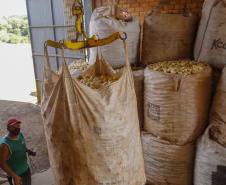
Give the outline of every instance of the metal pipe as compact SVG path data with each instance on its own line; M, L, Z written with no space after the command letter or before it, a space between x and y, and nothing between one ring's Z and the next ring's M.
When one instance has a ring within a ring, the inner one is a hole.
M74 27L74 25L58 25L46 26L42 25L44 26L29 26L29 28L49 28L62 27Z
M81 59L82 58L83 59L85 57L81 56L81 58L77 57L79 56L76 57L71 55L66 55L63 57L68 58L73 58ZM49 57L62 57L62 55L58 54L49 54ZM34 56L46 56L42 53L33 53Z
M39 89L38 84L38 79L35 79L36 86L37 98L37 103L39 104L41 102L41 98Z

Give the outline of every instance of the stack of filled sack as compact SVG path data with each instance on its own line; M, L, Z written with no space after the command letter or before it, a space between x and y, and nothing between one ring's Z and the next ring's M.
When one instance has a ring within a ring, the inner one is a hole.
M210 124L204 135L200 137L197 143L197 150L195 162L194 179L194 184L197 185L203 184L206 185L210 185L214 184L218 185L225 184L226 180L226 157L225 159L226 153L226 106L226 68L224 68L220 81L218 84L211 109L210 114L210 118L209 120Z
M226 110L226 94L225 96L226 88L226 68L224 67L226 63L226 40L224 40L226 35L226 22L224 21L226 18L226 0L206 0L204 3L202 13L202 18L200 22L199 28L195 44L194 52L194 56L197 61L203 61L209 64L213 68L213 72L214 76L213 83L214 86L213 91L215 93L209 117L209 126L206 131L204 135L198 139L197 143L194 174L194 185L214 185L212 184L221 185L226 184L226 157L226 118L225 114Z
M197 18L191 14L185 15L175 15L163 14L155 12L149 12L146 16L144 22L143 53L142 62L147 65L144 72L144 129L141 133L145 166L145 170L148 184L154 184L191 185L193 182L193 172L195 152L195 141L203 133L207 126L211 95L212 75L212 70L209 65L202 63L198 63L192 60L192 55L198 22Z
M144 74L145 78L144 107L144 130L146 131L141 133L145 163L145 167L148 183L153 184L162 184L166 183L175 184L192 184L193 166L195 151L195 141L204 131L207 125L209 108L211 95L212 70L208 65L201 63L197 63L190 60L176 60L172 61L165 61L150 65L146 68Z

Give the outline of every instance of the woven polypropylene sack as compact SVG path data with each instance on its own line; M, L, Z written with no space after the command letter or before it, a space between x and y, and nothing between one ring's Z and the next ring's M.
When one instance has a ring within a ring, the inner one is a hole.
M140 185L144 185L146 180L145 175L143 157L140 137L136 98L133 79L127 52L125 46L126 60L126 64L119 79L115 83L96 89L92 89L71 76L67 67L64 57L63 58L63 68L60 76L51 71L49 62L47 59L47 69L44 70L42 97L42 105L41 107L49 154L50 161L54 177L57 185L94 185L105 184ZM101 75L116 76L114 71L103 58L98 60L98 56L96 63L80 75L82 76Z
M198 25L198 21L197 16L190 14L186 16L182 15L171 14L167 14L155 12L148 12L145 17L144 22L143 38L142 47L142 63L146 65L154 63L161 62L165 60L172 60L177 59L186 58L193 59L193 49Z
M200 61L208 63L213 69L222 70L226 64L226 28L226 21L225 23L226 15L226 0L206 0L203 5L202 14L197 35L194 50L194 57L196 61Z
M191 143L181 146L177 145L173 145L169 142L156 137L151 134L147 132L142 131L141 134L142 143L145 166L145 171L147 179L147 183L150 185L162 185L166 184L175 185L192 185L193 179L193 167L195 151L195 143Z
M221 76L221 78L218 84L214 98L211 109L210 116L210 123L214 125L213 126L210 130L212 136L214 140L226 147L226 113L225 115L226 109L226 67L225 67Z
M132 70L133 75L135 91L136 93L137 105L137 109L139 118L140 130L143 130L143 102L144 86L144 71L143 67L138 67L138 69L133 71ZM121 71L121 69L115 69L116 73L120 73Z
M101 18L102 15L106 16L111 14L112 7L115 7L117 10L115 14L121 14L128 11L124 9L115 4L104 7L101 7L94 10L91 17L90 24L90 36L94 35L98 35L99 39L103 39L117 32L119 32L123 38L124 36L123 32L125 32L127 36L127 44L130 64L134 64L139 62L140 34L140 22L135 16L131 16L132 18L130 22L125 22L119 21L109 17L109 19ZM117 46L122 45L122 41L123 40L119 39L109 44L101 47L103 56L114 69L119 68L125 66L125 57L124 50ZM91 66L95 62L97 53L97 48L90 48L90 57L89 62Z
M211 124L207 129L204 135L197 140L196 153L195 161L194 178L194 185L225 185L226 183L226 152L226 148L223 146L210 139L209 133L209 129L213 126Z
M210 66L206 66L206 68L198 73L189 75L183 74L177 74L165 73L162 71L155 71L151 70L147 66L144 72L144 83L145 81L144 90L144 130L169 141L172 143L181 145L196 140L204 131L207 125L208 115L210 107L212 76L212 70Z

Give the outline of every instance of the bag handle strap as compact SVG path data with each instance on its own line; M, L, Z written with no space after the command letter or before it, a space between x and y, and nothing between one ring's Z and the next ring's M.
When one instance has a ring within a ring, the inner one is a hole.
M126 65L126 66L130 66L129 57L127 48L126 41L127 36L125 32L122 32L125 34L125 38L121 38L123 41L125 53Z
M70 76L70 73L68 68L67 65L64 55L64 47L60 47L62 58L62 65L63 63L62 67L62 71L64 71L64 75L65 74Z
M64 47L59 47L61 52L62 58L62 71L64 78L69 78L67 79L71 82L69 83L67 83L67 92L69 96L68 102L69 100L70 104L77 104L75 105L79 107L78 100L77 92L73 85L73 83L71 75L66 62L64 54ZM60 42L59 40L59 44L60 46Z
M101 57L101 59L103 59L103 55L101 50L101 46L99 47L98 47L100 51Z
M129 73L129 78L131 87L134 91L135 94L135 90L133 89L135 89L134 84L133 74L131 68L129 60L128 50L127 49L126 42L126 38L124 38L123 41L125 53L126 64L124 69Z
M44 45L44 55L46 56L45 61L45 65L47 69L47 78L49 83L53 82L52 81L52 72L50 63L49 58L47 47L47 46Z

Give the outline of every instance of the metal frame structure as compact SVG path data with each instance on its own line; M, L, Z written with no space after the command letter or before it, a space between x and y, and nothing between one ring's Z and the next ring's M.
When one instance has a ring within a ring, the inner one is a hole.
M27 12L28 17L29 29L31 44L33 63L36 82L37 97L38 103L40 103L41 83L43 73L44 63L45 58L43 45L46 40L51 40L58 41L64 39L69 39L76 35L75 23L75 19L72 15L71 11L74 0L26 0ZM59 49L53 48L49 49L49 54L51 66L54 71L57 71L62 64L62 58ZM89 35L89 25L90 19L92 12L93 7L92 0L85 0L83 2L85 18L85 24L87 35ZM85 50L78 50L74 51L70 50L65 52L65 58L67 58L67 63L69 64L77 59L81 59L85 60ZM85 38L80 38L81 41Z

